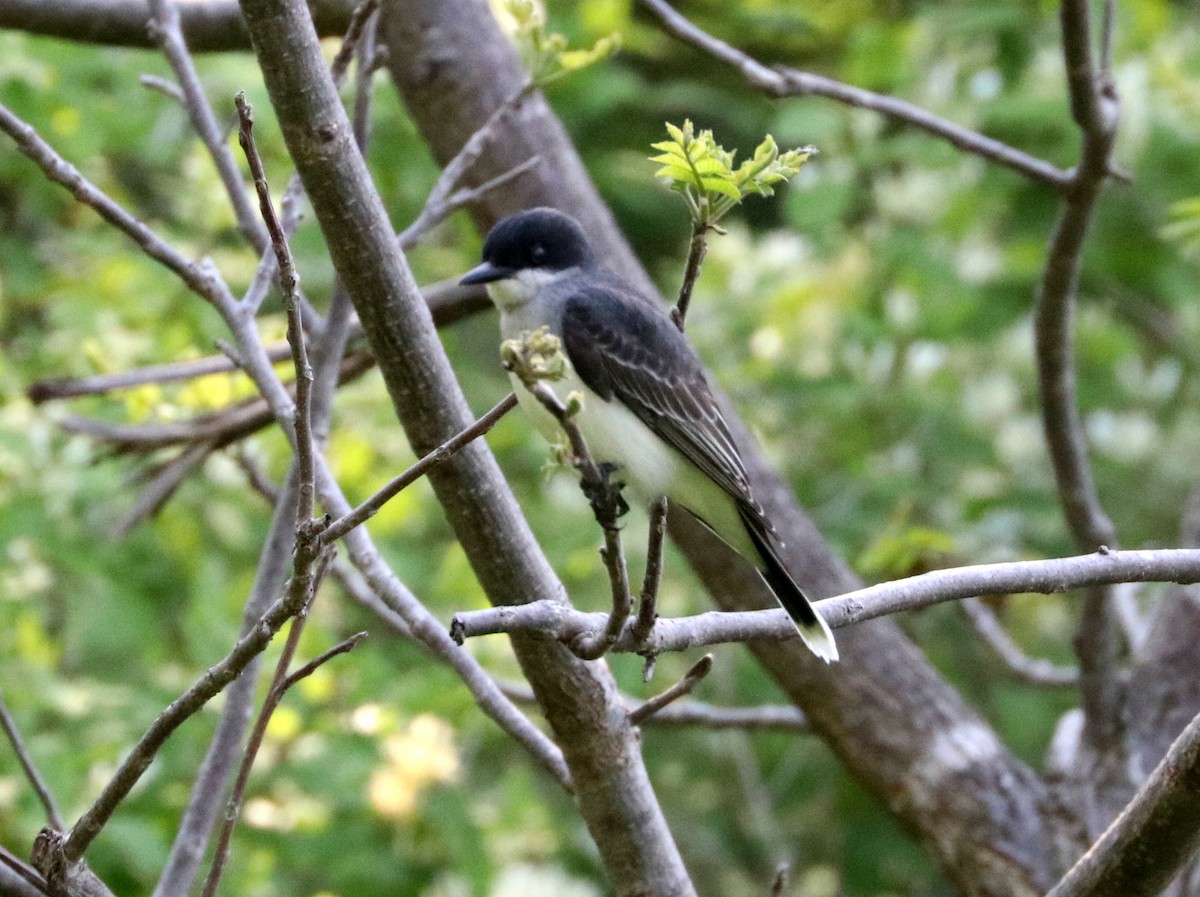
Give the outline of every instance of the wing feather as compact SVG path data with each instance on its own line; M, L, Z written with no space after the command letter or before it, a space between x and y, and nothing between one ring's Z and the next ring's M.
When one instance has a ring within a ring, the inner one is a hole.
M734 498L761 512L751 498L745 468L730 432L711 391L698 356L662 309L639 297L628 297L612 287L592 282L584 291L577 291L565 300L562 329L564 346L570 362L584 383L605 400L618 399L657 435L682 454Z

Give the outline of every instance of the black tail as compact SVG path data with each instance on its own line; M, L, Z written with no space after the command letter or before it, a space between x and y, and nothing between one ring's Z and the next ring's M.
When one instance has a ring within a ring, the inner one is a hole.
M811 651L826 662L838 661L838 653L832 632L789 573L779 555L774 535L758 507L739 502L739 512L748 534L762 561L759 572L781 605L789 614L802 640Z

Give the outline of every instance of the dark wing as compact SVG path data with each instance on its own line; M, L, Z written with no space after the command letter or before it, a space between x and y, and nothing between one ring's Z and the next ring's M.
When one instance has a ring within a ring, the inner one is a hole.
M735 499L754 507L743 462L707 383L701 362L670 319L646 299L625 296L625 291L594 282L565 300L562 328L563 342L569 360L584 383L606 401L615 398L627 406L650 429L699 468Z

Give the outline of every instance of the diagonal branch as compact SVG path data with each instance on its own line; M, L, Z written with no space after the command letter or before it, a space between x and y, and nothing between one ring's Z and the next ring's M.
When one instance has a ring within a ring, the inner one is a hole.
M1182 732L1158 766L1118 817L1051 892L1047 897L1152 897L1163 891L1185 863L1195 857L1200 845L1200 814L1196 810L1196 796L1200 791L1200 719L1199 715Z
M751 85L771 96L820 96L854 107L876 112L945 140L957 148L1009 168L1061 193L1072 187L1071 173L995 139L953 123L926 110L891 96L862 89L826 77L781 66L769 67L695 26L663 0L640 0L668 33L739 71Z

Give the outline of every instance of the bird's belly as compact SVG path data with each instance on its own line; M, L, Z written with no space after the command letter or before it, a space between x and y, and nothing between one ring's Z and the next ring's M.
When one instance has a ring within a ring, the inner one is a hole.
M663 441L629 409L615 401L607 402L591 390L568 368L567 377L547 383L562 401L574 390L583 395L583 408L575 419L594 462L615 464L618 469L614 476L627 487L625 494L631 502L646 505L663 494L692 512L738 552L752 558L755 554L731 497L703 472ZM557 421L514 375L510 376L519 405L549 442L562 442L566 437Z
M617 479L626 483L636 500L644 504L661 495L671 495L685 468L690 466L681 456L662 441L628 409L615 401L607 402L585 385L572 370L562 379L547 383L563 402L572 391L583 395L583 406L575 421L594 461L618 466ZM520 405L548 441L561 442L565 437L557 421L520 382L515 376L510 375Z

